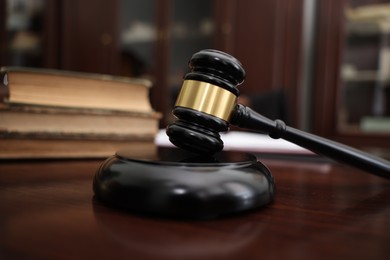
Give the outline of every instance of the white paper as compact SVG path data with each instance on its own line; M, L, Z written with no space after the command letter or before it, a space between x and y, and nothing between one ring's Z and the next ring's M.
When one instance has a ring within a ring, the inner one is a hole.
M221 138L224 143L224 150L233 150L237 151L258 152L271 153L288 154L302 154L313 155L314 153L308 150L297 145L282 139L273 139L267 135L255 133L248 132L234 131L229 132L221 134ZM158 146L169 147L173 147L174 145L170 143L169 139L165 132L165 128L159 131L156 137L155 142Z

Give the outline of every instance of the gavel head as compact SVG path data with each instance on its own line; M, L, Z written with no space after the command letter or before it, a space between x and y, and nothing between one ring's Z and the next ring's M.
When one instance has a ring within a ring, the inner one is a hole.
M220 51L208 49L195 53L192 57L189 63L190 70L184 77L184 81L172 113L177 117L177 121L169 125L166 131L171 142L178 147L200 154L213 154L223 149L223 142L220 137L219 132L223 132L229 130L229 119L235 107L239 93L237 86L242 83L245 77L245 72L240 62L232 56Z

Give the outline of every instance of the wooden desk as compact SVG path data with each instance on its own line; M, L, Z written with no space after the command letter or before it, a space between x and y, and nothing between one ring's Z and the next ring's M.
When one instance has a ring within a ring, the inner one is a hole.
M262 161L271 169L276 180L277 192L274 203L263 209L245 214L221 219L202 221L177 221L166 219L155 219L136 215L109 208L94 200L92 189L92 178L102 160L73 160L0 162L0 259L284 259L390 259L390 181L361 172L350 167L327 163L278 160L268 158Z

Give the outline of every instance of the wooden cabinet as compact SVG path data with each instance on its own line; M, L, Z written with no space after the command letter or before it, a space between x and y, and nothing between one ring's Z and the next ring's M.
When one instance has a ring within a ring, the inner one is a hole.
M386 61L378 59L380 52L390 57L386 41L389 37L389 32L357 36L346 22L348 10L361 6L380 4L389 4L389 0L318 0L316 9L315 44L312 71L313 81L309 90L302 89L302 53L307 50L302 48L303 0L228 0L146 0L142 1L108 0L95 1L91 0L0 0L0 36L0 61L1 65L24 65L149 78L154 82L151 98L154 108L165 114L161 127L169 122L171 109L183 75L187 71L187 61L193 53L203 48L216 48L236 56L242 63L247 73L247 77L243 85L239 87L242 95L251 96L261 95L273 90L281 90L287 95L287 106L291 119L289 123L293 126L299 127L302 120L301 103L306 102L302 95L305 90L312 94L307 107L312 116L309 125L314 133L355 146L389 146L389 132L366 132L360 128L361 117L380 115L389 120L389 85L385 75L380 88L377 79L380 71L387 75ZM9 15L24 15L29 17L21 22ZM373 65L369 68L361 64L363 58ZM369 80L360 80L369 74L375 76ZM378 51L377 45L381 45L382 51ZM383 69L377 67L382 61ZM353 78L351 72L358 76Z
M162 126L168 122L171 107L176 93L180 86L183 76L187 69L187 62L193 53L203 48L213 48L228 52L237 57L243 64L247 72L247 79L240 89L244 95L260 95L274 89L282 89L288 96L293 126L299 119L297 105L299 101L299 85L302 17L302 0L253 1L249 0L146 0L142 1L106 0L97 1L89 0L58 0L54 1L44 0L17 1L25 4L33 2L42 3L41 45L39 56L41 61L33 66L129 76L146 76L154 82L151 99L156 110L163 112L166 116ZM0 58L2 65L25 65L6 58L8 40L4 42ZM13 1L0 0L1 5L5 7ZM4 14L1 28L5 29L7 16ZM11 35L6 29L2 34L10 39Z

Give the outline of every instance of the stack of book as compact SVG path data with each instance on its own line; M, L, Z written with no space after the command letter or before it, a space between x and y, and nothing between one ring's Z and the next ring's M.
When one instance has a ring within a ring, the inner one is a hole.
M94 74L42 69L3 67L1 71L0 98L0 158L83 158L104 157L114 154L116 150L127 149L150 153L155 146L153 141L158 130L158 125L161 115L153 110L149 98L151 83L147 80Z

